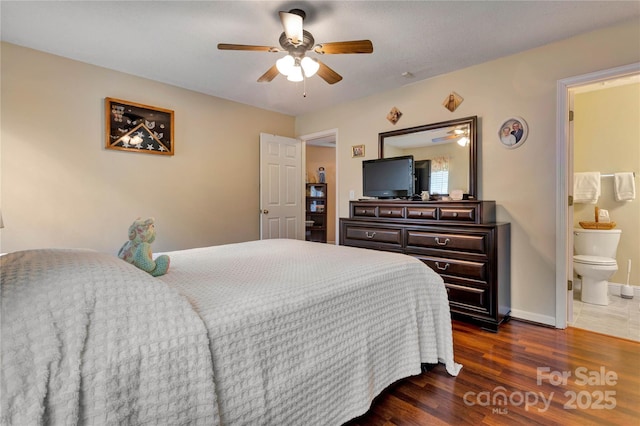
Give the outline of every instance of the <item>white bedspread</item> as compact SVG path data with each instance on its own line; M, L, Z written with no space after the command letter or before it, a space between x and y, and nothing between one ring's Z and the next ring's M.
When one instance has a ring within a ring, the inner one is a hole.
M0 257L2 286L2 349L1 424L19 426L47 424L56 425L94 424L99 425L147 424L152 425L213 425L219 421L207 333L202 321L184 298L164 283L114 256L81 250L36 250L8 254Z
M373 398L394 381L421 372L421 363L444 363L449 374L456 375L461 367L454 363L450 315L446 292L441 278L418 260L403 255L293 240L266 240L168 253L171 258L170 272L159 278L174 287L189 299L208 327L222 425L338 425L367 411Z

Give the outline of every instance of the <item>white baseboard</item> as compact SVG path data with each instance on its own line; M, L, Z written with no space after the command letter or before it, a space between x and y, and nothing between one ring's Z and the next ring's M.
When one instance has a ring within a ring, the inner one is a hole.
M555 327L556 323L555 318L550 316L543 315L526 311L515 309L511 309L511 317L513 318L520 319L533 322L551 326Z
M625 284L609 282L608 287L609 295L617 296L621 296L621 287L625 286ZM640 298L640 286L630 285L634 291L634 297ZM581 278L574 278L574 283L578 289L581 287Z
M621 294L621 287L625 286L625 284L615 283L609 282L608 288L610 296L611 295L620 296ZM639 298L640 298L640 286L636 286L630 285L633 289L634 295L634 297Z

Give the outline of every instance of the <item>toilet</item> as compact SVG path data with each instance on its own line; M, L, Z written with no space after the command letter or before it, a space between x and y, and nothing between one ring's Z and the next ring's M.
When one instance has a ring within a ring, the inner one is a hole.
M601 305L608 305L608 281L617 270L616 253L621 234L621 229L613 229L607 230L574 228L574 250L573 263L575 273L581 276L582 282L581 300L586 303Z

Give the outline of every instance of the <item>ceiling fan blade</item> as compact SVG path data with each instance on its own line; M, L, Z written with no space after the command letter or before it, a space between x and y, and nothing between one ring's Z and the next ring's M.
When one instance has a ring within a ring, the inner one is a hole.
M321 54L346 54L363 53L367 54L373 52L373 46L371 40L357 40L355 41L351 41L335 42L318 44L314 49L315 52Z
M258 82L271 82L279 73L278 69L277 69L276 65L273 65L270 69L265 72L257 81Z
M329 84L334 84L342 80L342 76L341 76L336 72L332 69L320 61L317 62L320 66L317 72L318 75Z
M217 47L220 50L225 50L248 51L264 51L273 53L281 51L279 48L271 46L246 45L237 44L233 44L219 43Z
M286 35L288 40L295 46L300 45L303 41L303 16L295 13L287 12L280 11L279 13L282 24Z
M449 141L447 140L457 139L462 137L465 135L459 134L453 134L451 135L445 136L437 138L432 139L432 142L436 143L440 142Z

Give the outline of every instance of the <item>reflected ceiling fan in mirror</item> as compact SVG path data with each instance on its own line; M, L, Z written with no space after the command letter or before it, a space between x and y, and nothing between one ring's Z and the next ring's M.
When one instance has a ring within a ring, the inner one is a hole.
M462 126L457 126L447 132L447 136L444 136L431 139L433 143L442 143L455 140L457 139L457 143L462 146L466 146L469 142L469 129L467 125Z
M364 54L373 52L372 42L368 40L345 41L316 44L312 34L303 29L303 22L306 16L305 12L300 9L293 9L288 12L279 12L284 32L280 35L279 42L281 47L232 44L221 43L217 45L219 50L260 51L274 53L287 51L287 55L281 58L256 81L261 82L270 82L280 73L286 76L289 81L298 82L317 74L329 84L334 84L342 80L342 76L319 60L307 56L307 52L313 52L319 54Z

